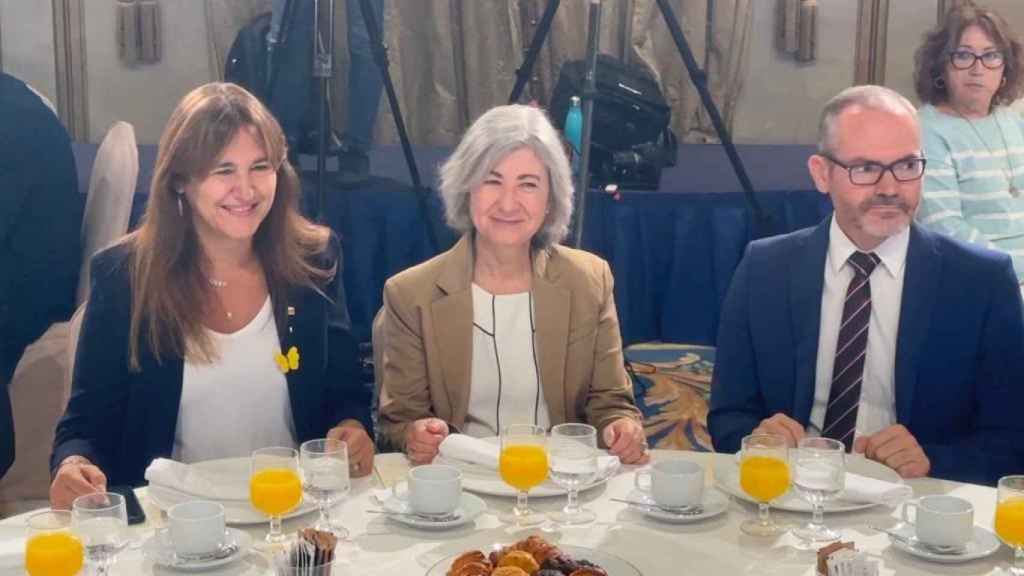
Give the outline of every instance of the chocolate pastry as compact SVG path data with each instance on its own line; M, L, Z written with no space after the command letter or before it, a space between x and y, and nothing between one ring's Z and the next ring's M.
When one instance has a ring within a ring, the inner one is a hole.
M567 576L580 567L579 563L574 559L567 555L563 554L558 554L548 557L541 565L542 569L556 570L565 576Z
M562 572L554 569L541 569L533 576L566 576Z
M606 572L602 569L598 567L594 566L589 566L585 567L582 567L576 570L569 574L569 576L608 576Z

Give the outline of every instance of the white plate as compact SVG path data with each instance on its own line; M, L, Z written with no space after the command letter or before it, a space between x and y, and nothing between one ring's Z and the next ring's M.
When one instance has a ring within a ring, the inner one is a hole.
M398 514L386 516L396 522L420 529L447 529L457 527L471 522L488 508L486 504L481 498L467 492L463 492L455 512L459 516L454 519L442 522L414 516L397 515L404 513L412 513L407 501L401 500L393 496L384 501L382 505L386 511L398 513Z
M245 556L250 550L253 538L244 531L232 528L226 528L226 545L235 544L238 550L223 558L201 561L192 561L180 559L175 556L173 550L173 545L170 538L169 530L165 528L158 531L142 544L142 551L144 556L158 565L178 570L191 571L203 570L227 564Z
M253 508L248 499L222 500L207 498L182 492L166 486L148 485L147 496L160 510L165 510L179 503L203 499L219 502L225 509L225 519L228 524L237 525L247 525L265 523L269 521L267 516ZM192 464L193 467L204 472L209 477L236 485L238 493L248 495L251 458L246 457L211 460ZM295 510L283 516L285 520L315 511L317 506L305 500Z
M600 566L611 576L642 576L640 571L629 562L615 555L590 548L560 544L556 546L564 553L578 559L584 559ZM429 569L425 576L446 576L453 561L466 551L441 559ZM499 548L502 544L496 544L493 548ZM491 550L480 550L486 554Z
M462 485L465 490L485 495L509 497L516 497L517 493L516 489L504 482L496 469L492 469L486 466L455 459L446 458L440 454L435 457L433 463L451 465L459 468L463 475ZM549 497L566 495L568 490L548 480L529 491L529 497ZM617 463L601 470L601 475L592 482L580 487L580 493L605 483L609 479L617 474L621 466ZM500 442L497 436L482 439L494 443Z
M904 552L929 561L948 564L965 562L989 556L999 549L1001 545L1000 541L996 535L982 527L975 525L974 530L974 538L966 546L965 552L961 554L939 554L929 550L923 546L910 544L897 538L889 537L892 546ZM909 539L915 539L915 528L908 524L903 524L891 530L897 534Z
M702 502L703 511L701 514L683 515L670 512L653 507L647 507L641 504L637 505L629 504L629 508L657 520L672 523L688 523L700 521L720 515L727 510L729 503L729 498L716 489L709 488L704 491ZM639 490L634 489L625 498L633 502L644 503L655 506L654 500L647 494Z
M864 476L903 485L903 481L897 472L884 465L855 454L848 454L846 458L847 471ZM757 503L742 490L739 483L739 472L737 460L729 459L729 463L715 469L717 484L724 492L747 502ZM770 503L774 509L796 512L812 512L812 507L792 489ZM826 502L824 506L825 512L845 512L865 509L878 505L873 503L845 501L841 497Z

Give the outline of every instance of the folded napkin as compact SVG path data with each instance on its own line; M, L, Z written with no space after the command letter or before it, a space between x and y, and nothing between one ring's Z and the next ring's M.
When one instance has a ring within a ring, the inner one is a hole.
M439 447L440 454L447 459L475 464L497 470L499 461L500 446L494 443L462 434L450 434L442 442ZM603 477L619 467L620 463L618 456L606 455L599 455L598 460L598 477Z
M913 496L913 490L909 485L885 481L847 472L845 476L845 489L842 499L847 501L879 504L894 506Z
M150 484L167 488L202 498L218 500L249 500L248 479L237 475L217 474L199 470L192 466L169 459L157 458L150 464L145 473L145 478Z

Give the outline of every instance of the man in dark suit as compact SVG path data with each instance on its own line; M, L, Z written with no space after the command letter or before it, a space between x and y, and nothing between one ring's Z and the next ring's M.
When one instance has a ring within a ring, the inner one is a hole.
M0 227L0 477L4 474L14 460L14 433L7 387L26 346L40 337L51 323L67 319L71 314L81 255L80 234L82 203L78 193L76 171L68 134L54 113L37 94L16 78L0 72Z
M784 435L793 446L806 435L828 436L908 477L933 476L992 485L1003 474L1021 471L1019 439L1024 437L1024 316L1010 257L930 233L914 224L924 168L916 112L906 99L885 87L863 86L845 90L830 101L822 116L817 153L807 163L817 188L832 198L834 215L816 227L751 243L737 269L722 311L708 425L717 451L736 451L745 435L764 432Z

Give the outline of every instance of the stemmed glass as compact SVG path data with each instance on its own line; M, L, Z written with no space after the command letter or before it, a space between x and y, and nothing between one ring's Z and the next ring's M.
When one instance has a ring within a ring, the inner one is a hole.
M508 426L502 431L500 439L501 449L499 464L499 472L504 482L517 489L517 502L511 513L502 515L502 521L523 526L538 524L544 521L544 517L530 509L528 503L528 490L544 482L548 475L548 460L545 430L540 426L522 424Z
M995 515L994 527L997 534L1006 545L1014 550L1014 559L1009 571L1015 576L1024 576L1024 475L1014 475L1000 478L997 487L997 505Z
M338 501L350 492L349 460L346 441L329 438L305 441L300 447L300 463L303 480L303 490L318 505L319 517L314 527L318 530L331 532L341 539L348 538L349 533L346 529L331 522L328 511Z
M592 426L586 424L568 423L554 426L551 430L548 446L550 476L554 483L567 489L567 505L560 511L551 513L550 517L559 524L585 524L595 520L596 516L592 511L580 507L578 501L578 492L581 486L593 480L598 471L598 459L596 429Z
M94 493L78 497L72 502L71 521L72 530L83 543L85 550L85 556L89 564L95 567L95 575L105 575L116 561L117 556L128 543L127 532L128 528L126 504L123 495L112 493Z
M794 535L803 540L816 543L838 540L841 535L824 524L823 515L825 502L835 497L843 490L845 483L845 446L837 440L820 437L803 438L798 444L793 464L793 483L799 494L812 505L812 518L807 524L793 530Z
M286 537L281 531L281 517L300 505L302 498L302 485L298 470L298 454L295 449L281 447L261 448L252 453L250 467L250 501L255 508L270 517L269 531L266 537L266 543L279 544L285 541Z
M777 536L787 529L776 523L771 516L769 502L786 493L790 486L790 473L787 456L788 448L786 438L780 435L764 434L745 436L741 443L740 485L743 491L759 504L759 515L757 519L748 519L739 526L744 533L755 536Z
M31 515L27 520L29 536L25 546L25 566L29 576L72 576L79 573L83 564L83 544L70 530L71 520L71 511L61 511L45 510Z

